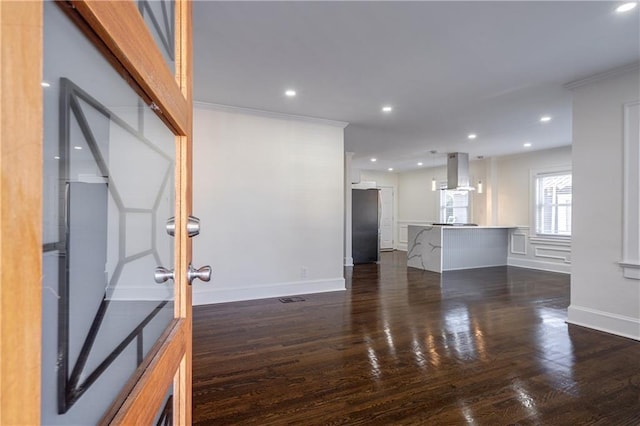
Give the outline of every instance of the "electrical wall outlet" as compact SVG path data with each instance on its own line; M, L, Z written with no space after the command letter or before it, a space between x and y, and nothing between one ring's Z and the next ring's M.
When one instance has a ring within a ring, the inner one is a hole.
M308 269L306 266L302 266L300 269L300 278L304 280L305 279L307 279L308 275Z

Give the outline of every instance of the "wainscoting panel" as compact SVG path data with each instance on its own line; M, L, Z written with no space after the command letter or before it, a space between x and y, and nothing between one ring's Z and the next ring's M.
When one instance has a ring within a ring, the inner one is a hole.
M623 185L623 236L622 259L619 263L622 268L624 277L632 279L640 280L640 223L638 219L640 215L640 172L639 168L640 160L640 100L624 105L624 166L623 174L624 178Z
M557 238L533 236L529 235L530 227L518 227L510 230L509 246L508 265L555 272L566 273L570 273L571 257L571 242L570 238Z
M523 232L519 232L518 230L511 232L510 239L510 253L518 255L527 255L527 234Z
M571 259L571 252L570 248L558 247L535 247L535 257L539 258L548 259L555 259L561 261L565 263L570 263Z

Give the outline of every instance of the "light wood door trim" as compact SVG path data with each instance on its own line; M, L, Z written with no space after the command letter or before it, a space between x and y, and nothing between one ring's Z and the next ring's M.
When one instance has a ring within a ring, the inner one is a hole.
M176 6L176 73L179 85L188 105L192 105L193 55L192 34L192 5L191 1L177 1ZM192 113L193 109L189 107L187 119L187 135L177 137L177 161L181 166L180 172L177 176L177 192L182 200L180 218L185 218L192 214ZM192 339L187 339L183 358L177 375L175 379L174 394L174 424L183 425L190 425L192 418ZM192 336L192 285L181 285L187 279L184 273L178 280L179 284L175 302L176 316L184 319L189 335ZM190 238L180 238L179 257L177 261L180 271L186 271L192 259L192 243ZM185 232L187 224L181 223L179 227L181 232Z
M0 345L0 425L32 425L40 423L41 331L42 161L42 6L40 2L2 2L0 4L0 42L1 46L0 75L1 120L0 131Z
M160 52L156 49L148 49L147 46L155 45L155 41L137 10L134 2L90 0L86 1L75 0L70 2L77 11L107 46L111 52L131 75L135 81L160 109L160 115L179 135L186 135L188 130L188 119L191 108L176 81L176 77L171 74Z
M0 385L0 424L38 424L40 420L41 365L42 181L42 33L42 2L0 2L1 81L0 86L0 162L2 178L0 182ZM177 424L191 424L191 289L185 285L186 267L191 259L191 244L183 235L184 219L191 210L191 77L191 6L189 0L178 0L177 7L180 58L176 66L176 77L171 75L159 53L153 49L141 49L141 44L154 42L132 2L73 1L74 6L90 24L83 28L85 33L95 31L98 37L87 35L93 40L107 43L117 61L123 66L117 71L130 73L129 81L143 91L142 96L161 107L160 117L171 126L177 135L177 193L185 201L178 204L176 263L177 276L176 309L177 318L167 338L153 358L114 419L115 424L148 424L153 420L169 386L175 381L176 400L174 418Z
M179 368L183 360L187 343L190 339L190 329L187 325L185 320L179 320L167 338L167 344L162 345L159 351L154 357L147 369L156 372L151 375L145 375L134 387L129 396L113 419L111 424L124 425L148 425L152 423L158 412L158 407L162 407L167 390L173 384L175 373Z
M191 261L191 239L187 238L185 218L192 213L192 169L192 109L188 109L186 123L186 135L176 137L176 191L181 201L176 219L176 232L175 237L179 243L176 252L176 273L175 316L179 319L174 329L147 369L161 373L148 376L143 376L127 398L120 411L112 420L112 424L150 424L157 413L148 407L154 407L161 403L169 386L174 383L174 425L191 425L192 389L192 293L192 287L186 283L186 270ZM187 0L177 0L176 5L176 79L179 89L187 104L192 106L192 38L191 21L192 11L191 2Z

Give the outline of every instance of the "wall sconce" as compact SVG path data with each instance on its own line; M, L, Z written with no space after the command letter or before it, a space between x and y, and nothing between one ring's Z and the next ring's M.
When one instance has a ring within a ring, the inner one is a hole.
M482 194L483 192L483 184L481 180L479 180L477 186L477 192L478 194Z

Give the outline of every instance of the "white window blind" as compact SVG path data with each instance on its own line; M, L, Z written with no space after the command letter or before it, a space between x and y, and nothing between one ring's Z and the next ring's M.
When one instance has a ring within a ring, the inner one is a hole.
M572 187L572 176L570 172L565 172L536 175L536 233L541 234L563 236L571 236L571 230Z
M441 190L440 193L440 221L444 223L469 223L469 191Z

